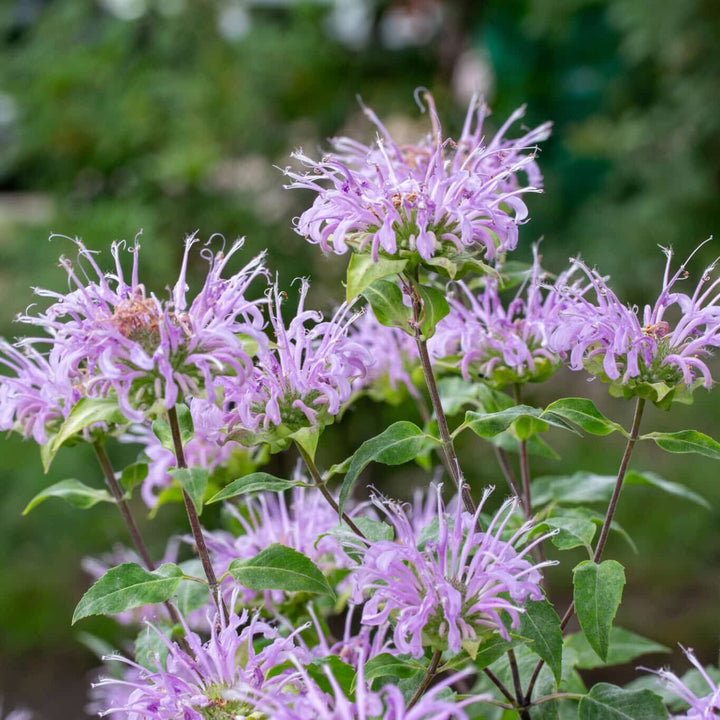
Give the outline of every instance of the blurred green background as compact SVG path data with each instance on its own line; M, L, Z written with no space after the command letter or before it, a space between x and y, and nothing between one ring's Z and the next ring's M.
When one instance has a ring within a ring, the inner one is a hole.
M325 258L291 231L291 220L310 198L285 191L280 171L294 147L319 156L324 138L337 133L373 137L355 102L358 94L402 137L413 137L426 128L411 95L420 84L433 90L449 134L457 133L471 91L483 91L493 106L495 128L517 105L528 103L527 125L553 119L556 131L541 153L547 193L529 198L533 222L522 229L519 255L528 258L530 242L543 235L545 264L556 272L577 252L606 271L631 302L643 303L658 289L663 259L655 245L674 245L680 258L720 226L720 43L720 5L709 0L657 4L654 0L497 0L493 2L422 0L226 0L6 0L0 4L0 256L0 332L10 338L18 331L11 318L32 302L29 286L64 288L56 257L73 249L60 239L48 244L49 232L78 236L97 249L143 230L142 265L156 291L173 281L184 236L198 228L201 234L247 235L247 254L269 247L271 264L286 282L298 275L312 275L316 303L328 307L339 298L345 259ZM110 623L99 621L71 630L68 619L87 582L78 564L83 555L102 553L125 537L112 507L83 514L52 502L21 518L23 505L43 486L67 477L100 482L89 454L63 450L49 476L43 476L36 447L11 438L0 450L0 692L9 708L22 703L47 719L81 718L94 657L76 641L81 630L103 634L113 646L123 640ZM628 584L619 622L674 647L678 641L696 648L703 661L715 661L720 627L720 488L715 464L642 447L633 465L657 470L707 496L712 512L638 487L627 490L618 519L631 530L640 554L613 540L608 551L628 566ZM579 468L614 473L622 448L618 439L587 439L578 447L552 435L565 461L537 464L537 473ZM331 433L326 462L338 459L399 412L364 403ZM645 429L694 427L720 437L717 394L700 393L694 406L647 413ZM550 387L539 388L531 399L541 404L557 394L590 394L611 417L628 422L630 409L578 375L565 374ZM468 439L461 448L474 483L500 482L489 451ZM170 508L144 527L156 552L181 518ZM553 575L556 597L568 592L570 563ZM117 463L132 456L127 448L114 451ZM368 478L383 488L382 473ZM710 243L704 260L719 253Z

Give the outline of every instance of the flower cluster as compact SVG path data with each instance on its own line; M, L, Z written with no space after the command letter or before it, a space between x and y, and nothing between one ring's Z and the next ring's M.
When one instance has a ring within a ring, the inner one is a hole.
M661 292L653 305L646 305L640 315L637 308L624 305L607 285L605 278L579 260L574 261L576 266L587 278L590 284L579 290L575 287L562 288L568 301L559 314L561 321L556 327L551 342L551 347L570 348L570 367L575 370L584 369L617 386L626 393L647 395L649 399L660 402L676 389L691 388L700 383L709 388L713 381L705 360L715 347L720 346L720 297L717 293L720 278L710 279L716 263L705 269L692 295L677 290L678 283L689 276L685 267L693 254L675 272L671 273L672 250L663 249L667 257Z
M414 146L399 146L370 108L362 108L378 130L378 140L368 147L348 138L336 138L331 141L332 151L316 162L299 151L293 156L310 171L303 174L287 169L286 173L293 181L288 187L309 189L318 194L313 205L301 215L296 224L296 231L325 252L344 254L349 248L359 253L369 250L375 260L382 253L404 257L416 255L426 261L436 256L483 250L488 259L517 247L518 225L528 217L522 194L539 190L542 178L535 160L536 144L549 136L550 124L544 124L516 139L508 139L505 135L511 125L523 115L524 109L517 110L487 144L484 139L483 125L489 109L475 96L470 103L461 135L457 141L443 137L433 98L425 90L422 94L428 107L432 125L432 133ZM517 176L522 171L531 183L524 187Z
M469 378L472 371L501 388L509 384L542 381L559 368L568 348L556 342L551 351L549 344L550 338L557 330L562 312L566 305L565 294L557 291L556 287L566 287L572 271L562 274L555 285L547 287L545 283L547 275L541 267L537 244L532 267L514 298L505 306L500 296L501 283L497 277L487 277L479 294L473 293L464 282L458 282L462 297L450 300L450 313L439 325L434 341L435 353L444 356L459 356L460 368L464 377Z
M215 379L219 375L235 375L241 382L253 364L246 349L247 337L261 343L263 320L259 302L247 300L244 295L254 279L265 274L262 255L226 280L222 274L231 258L242 246L242 241L235 242L228 252L213 254L206 247L201 254L209 264L204 286L190 302L186 277L190 251L199 240L194 236L187 239L179 276L167 301L162 302L139 281L139 243L137 238L131 250L133 261L129 277L124 273L120 255L124 243L114 243L111 250L115 263L115 272L104 273L94 259L94 254L77 239L78 265L66 258L60 258L73 289L66 294L36 288L36 294L53 299L52 304L38 315L22 315L20 321L41 327L72 372L86 377L85 390L90 396L102 396L113 390L126 417L139 421L146 418L142 409L161 401L166 409L174 407L179 397L207 395L213 397L218 390ZM95 277L84 276L84 263L90 268Z
M478 518L489 492L485 494L474 517L462 512L460 504L454 519L445 512L438 487L437 494L437 539L427 540L422 548L418 544L415 531L403 507L395 503L381 505L395 528L396 540L373 543L362 558L362 564L353 574L354 590L353 601L360 602L368 595L363 611L363 623L377 625L391 620L394 624L394 642L399 651L417 658L423 655L425 646L444 647L459 653L464 642L478 642L489 631L509 638L502 614L508 616L512 627L516 627L525 601L542 599L540 568L550 563L535 564L524 556L546 536L518 550L533 525L525 522L507 541L500 538L516 508L515 499L506 502L485 531L476 530Z
M242 440L249 430L251 436L242 441L257 442L257 435L271 431L290 434L306 427L328 424L339 413L352 394L354 380L363 377L372 360L366 349L349 336L349 329L354 317L347 305L342 305L329 321L324 321L320 313L305 309L305 301L309 286L304 279L301 283L298 311L287 326L284 321L281 308L283 295L275 285L273 289L269 310L272 335L258 350L254 367L245 384L229 388L226 397L232 408L228 416L230 426L239 428L238 437Z

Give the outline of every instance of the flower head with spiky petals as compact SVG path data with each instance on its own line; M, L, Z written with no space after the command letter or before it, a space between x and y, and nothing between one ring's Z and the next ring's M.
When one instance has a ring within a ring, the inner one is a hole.
M290 434L303 428L322 426L332 421L352 395L353 381L364 375L372 360L367 350L349 336L349 330L354 318L347 304L342 305L330 320L324 322L322 313L305 309L305 300L310 284L302 279L298 311L287 326L283 320L281 304L284 295L275 285L269 306L270 324L274 335L258 351L252 375L243 384L229 389L225 398L234 405L228 416L230 425L237 428L240 439L247 430L253 443L262 440L263 434Z
M228 279L221 277L229 261L242 245L242 240L234 243L227 254L203 249L201 255L210 265L201 291L190 301L186 277L190 250L199 240L194 236L187 239L179 276L168 301L162 302L140 282L138 263L140 246L137 238L131 251L133 260L130 278L125 276L120 257L123 243L114 243L111 250L115 263L115 272L104 273L94 259L94 254L78 240L74 241L80 251L77 267L67 258L60 259L74 289L66 294L37 289L35 293L55 301L41 314L20 316L20 321L43 327L72 369L87 374L88 394L101 395L115 391L124 414L131 420L142 420L144 416L138 409L160 402L169 410L182 395L215 396L217 376L233 374L242 380L252 364L243 340L249 336L255 342L261 342L263 321L259 303L245 299L247 288L256 277L266 275L261 255ZM82 278L83 262L88 264L95 278Z
M0 430L14 430L42 445L47 442L49 434L55 432L85 392L83 374L73 369L59 347L52 347L47 355L41 353L32 344L22 343L15 346L0 340L0 363L14 374L0 377Z
M324 691L299 662L295 661L297 684L303 690L295 696L287 694L264 698L258 704L258 708L273 720L380 720L469 720L463 708L485 698L482 696L475 696L456 701L441 700L440 695L460 679L465 673L456 674L439 682L421 696L410 709L399 688L393 685L387 685L378 692L371 690L366 681L364 670L365 658L360 657L357 666L357 676L354 693L349 697L333 674L329 666L322 668L331 692Z
M680 720L717 720L720 716L720 685L713 680L697 659L691 649L687 649L680 646L688 659L697 670L709 689L709 693L700 697L684 682L674 673L669 670L648 670L658 675L668 690L690 706L685 714L672 716Z
M705 360L720 343L720 278L710 280L717 261L707 267L691 296L677 290L678 283L689 276L685 267L696 251L671 275L672 250L662 248L667 257L661 292L653 305L645 305L641 316L637 308L624 305L607 285L606 280L579 260L573 261L589 280L589 285L578 291L568 287L565 292L568 302L560 313L560 321L549 344L553 347L570 348L570 367L575 370L584 369L610 383L617 391L629 396L636 394L658 403L670 401L674 393L691 389L701 382L708 389L714 382Z
M157 630L157 635L168 651L166 662L157 661L155 669L151 670L121 656L112 656L106 659L123 662L130 667L129 677L123 680L112 678L103 679L94 686L126 687L129 691L123 705L103 708L99 715L113 717L121 712L129 720L233 720L253 711L253 695L261 690L270 697L281 692L287 681L287 674L271 675L271 671L302 650L295 645L294 635L282 638L276 629L243 611L241 615L233 614L226 620L220 612L213 619L210 639L205 642L185 625L185 638L190 652L169 641ZM263 648L257 652L254 642L264 638ZM111 696L117 698L119 693L114 692Z
M488 258L517 247L518 225L527 219L527 208L521 197L525 192L538 192L542 178L535 160L536 144L549 136L550 124L544 124L514 140L505 137L508 128L524 114L523 107L515 112L487 144L484 139L483 123L489 113L486 105L475 96L471 101L460 138L456 141L444 138L432 96L422 88L417 91L428 105L433 132L416 146L399 146L373 111L363 106L363 110L378 130L378 140L370 147L347 138L336 138L329 141L333 150L318 162L297 151L293 156L310 171L304 174L287 169L286 173L293 181L288 188L307 188L318 194L314 202L297 220L296 231L325 252L344 254L349 249L359 252L369 251L376 261L381 252L391 256L414 257L427 261L437 255L451 255L482 250ZM523 187L517 176L523 172L531 184Z
M534 264L513 300L505 304L500 296L500 281L495 277L486 277L480 294L476 294L460 281L461 298L450 298L450 314L439 323L437 332L433 339L433 349L436 356L459 356L462 375L467 378L473 373L479 374L500 388L513 384L544 380L562 365L562 357L569 348L556 346L551 351L548 341L557 328L562 310L566 304L565 295L544 284L547 275L540 265L537 243L534 247ZM558 277L558 284L564 288L570 281L571 270Z
M363 610L363 624L375 625L390 621L394 623L394 642L399 651L419 658L428 646L460 652L463 642L477 642L487 633L497 632L504 638L509 638L502 615L509 617L513 627L517 626L525 601L542 599L540 568L549 563L535 564L524 556L542 539L537 539L521 550L517 548L526 538L533 522L524 523L507 541L500 538L517 506L514 499L505 503L484 532L476 531L477 520L490 491L485 493L474 518L463 511L460 503L453 519L445 511L438 487L437 494L438 533L436 541L429 541L421 548L417 544L415 531L402 505L390 502L381 506L396 529L396 540L375 542L367 549L360 566L352 575L354 584L353 601L359 602L368 597Z

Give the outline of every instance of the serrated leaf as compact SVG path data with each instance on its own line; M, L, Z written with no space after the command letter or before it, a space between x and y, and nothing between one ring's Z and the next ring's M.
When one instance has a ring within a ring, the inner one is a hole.
M370 682L374 679L380 677L407 678L411 677L419 672L425 672L425 667L418 662L409 657L405 658L387 653L382 653L375 656L366 662L364 668L364 673L366 682Z
M589 694L581 699L578 709L578 720L664 720L668 719L668 713L660 697L648 690L631 691L606 683L599 683L592 688Z
M342 512L349 497L353 486L363 469L371 462L377 462L387 465L399 465L408 462L424 451L429 437L418 427L409 421L400 421L391 425L379 435L364 442L353 455L342 485L338 503L340 512Z
M681 484L666 480L655 473L649 472L639 472L630 470L627 474L625 480L626 484L639 485L648 485L654 487L674 496L681 497L697 504L707 509L711 509L710 503L700 495Z
M346 299L348 303L352 302L368 287L376 281L392 275L400 274L405 269L408 259L392 259L380 256L376 262L370 254L363 254L353 253L349 262L347 270Z
M450 310L447 300L444 294L435 288L421 285L417 285L416 289L423 303L422 315L420 327L422 338L426 340L432 337L435 333L437 324L445 317L449 314Z
M494 413L479 413L472 411L466 412L465 420L461 428L469 428L479 436L487 439L492 438L509 429L514 423L523 422L519 436L523 439L527 439L537 432L544 432L550 425L577 433L565 420L550 413L543 414L540 409L525 405L517 405Z
M616 431L626 434L621 425L610 420L602 414L591 400L583 398L563 398L552 403L546 408L545 412L552 412L579 426L585 431L595 435L604 436Z
M547 663L559 684L562 674L562 654L563 646L560 625L560 619L550 603L546 600L526 602L525 607L525 612L521 614L518 634L532 641L527 647Z
M148 604L163 602L171 598L181 581L183 573L179 567L171 563L164 564L151 573L135 563L125 563L107 571L85 594L77 605L72 620L73 624L84 617L100 614L115 614Z
M547 518L535 528L540 531L551 530L558 530L559 532L551 538L551 542L560 550L567 550L582 546L589 549L596 532L596 525L590 520L582 517L561 515Z
M230 563L229 571L238 582L248 588L259 591L270 590L281 590L289 592L306 592L318 594L326 594L334 597L334 593L320 569L307 557L294 549L274 543L253 558L246 560L235 559Z
M608 560L599 564L589 561L582 562L573 569L574 601L579 622L588 642L603 661L607 660L612 623L622 598L622 593L625 582L624 566L613 560Z
M206 493L209 477L209 471L204 468L176 468L168 471L171 476L177 481L193 502L198 515L202 515L205 491Z
M379 323L389 327L396 327L412 334L410 322L412 315L411 309L404 304L402 290L393 282L379 279L363 290L362 294L370 304Z
M604 663L598 659L597 653L592 649L584 635L580 633L571 634L565 638L565 647L573 650L577 656L576 667L580 669L593 669L601 667L623 664L643 655L654 653L669 653L670 649L658 643L619 627L613 627L611 632L607 659Z
M296 486L305 484L300 481L296 481L283 479L264 472L256 472L234 480L208 500L206 504L209 504L241 495L263 491L276 492L281 492Z
M116 399L111 397L103 398L94 398L84 397L77 402L54 436L41 448L41 458L43 462L44 471L47 472L55 456L63 444L80 433L85 429L97 423L123 424L128 422L118 405Z
M90 487L75 479L65 479L43 490L32 498L23 511L23 515L27 514L38 505L47 499L55 497L63 500L74 507L81 509L88 509L101 502L114 502L114 498L107 490Z
M720 443L708 436L693 429L669 433L655 432L644 435L639 439L651 439L663 450L673 453L696 453L720 461Z

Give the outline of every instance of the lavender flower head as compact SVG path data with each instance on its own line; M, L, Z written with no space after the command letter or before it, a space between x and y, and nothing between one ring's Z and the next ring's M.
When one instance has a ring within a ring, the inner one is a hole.
M48 436L56 431L85 392L83 374L70 368L70 364L57 347L53 347L47 355L42 354L31 344L12 345L0 340L0 362L14 374L0 377L0 431L14 430L42 445L48 441Z
M433 340L433 351L436 356L459 356L462 375L469 379L472 370L499 388L512 384L543 381L561 366L563 356L568 348L557 343L550 350L549 341L559 322L561 313L566 304L565 296L544 283L547 275L540 265L539 246L535 245L532 269L513 299L505 306L499 294L500 284L498 278L486 277L481 292L476 295L463 282L457 283L463 295L460 299L450 299L450 314L439 323L437 332ZM573 270L561 275L557 283L564 288Z
M682 648L686 656L700 674L701 678L708 684L709 694L699 697L676 675L671 671L663 669L650 671L658 675L667 689L690 706L685 714L672 717L685 720L716 720L720 715L720 685L714 682L697 659L691 649Z
M720 278L710 279L717 261L706 268L692 295L676 290L677 283L688 277L686 266L701 244L675 273L671 274L672 250L662 248L667 258L661 292L653 305L645 305L641 316L637 308L624 305L606 283L605 279L578 259L573 262L589 281L589 285L579 291L575 288L565 288L569 303L560 311L560 321L551 340L551 347L570 348L570 367L575 370L584 369L611 384L611 392L628 396L639 395L658 403L671 401L674 395L691 390L700 383L708 389L714 382L705 360L720 343Z
M119 255L125 243L113 243L111 252L115 262L115 272L104 273L94 259L94 253L75 239L79 251L77 265L64 257L59 261L69 277L71 291L66 294L36 288L36 295L52 298L53 304L38 315L23 315L20 320L43 328L73 370L88 375L88 393L96 396L116 392L120 406L128 419L140 421L144 415L137 408L160 402L169 410L184 395L215 397L217 375L233 374L241 380L252 366L244 338L261 341L263 320L258 301L248 301L244 296L253 279L266 274L260 256L226 280L222 274L231 258L242 245L242 241L235 242L227 253L213 253L206 247L200 253L209 266L203 287L190 302L186 277L190 250L199 240L194 235L186 240L179 276L167 301L162 302L139 281L139 238L130 250L133 260L130 276L126 277ZM85 272L85 263L94 277Z
M376 262L381 253L403 257L415 256L427 261L438 255L448 256L482 250L488 259L515 248L518 240L518 225L526 220L528 212L521 196L527 192L538 192L543 181L535 159L536 143L549 137L550 125L546 123L513 140L504 137L510 126L524 114L524 107L516 111L487 144L483 134L483 123L489 112L487 106L475 96L471 99L460 138L456 141L444 138L432 96L422 88L415 92L427 103L432 125L432 133L415 146L399 146L372 110L363 106L364 113L378 129L378 139L370 147L343 136L329 141L333 150L317 162L298 151L292 155L309 170L305 175L286 168L286 173L293 181L287 188L308 188L317 194L314 204L296 221L296 231L327 253L370 252ZM520 171L526 175L530 185L523 186L518 177Z
M263 439L263 433L283 437L306 427L326 425L339 414L353 393L353 381L364 376L372 360L367 350L349 336L349 329L354 319L347 304L342 305L329 321L324 321L321 313L305 309L305 300L310 285L302 279L297 313L286 327L281 308L284 293L275 286L268 306L273 337L259 348L252 373L244 383L229 387L226 398L234 406L228 416L229 424L236 428L238 437L254 444Z
M270 697L259 703L258 708L269 718L276 720L375 720L379 718L386 720L469 720L463 708L484 698L477 696L451 702L437 697L464 675L457 674L445 679L426 691L414 706L407 709L407 703L400 690L395 685L387 685L378 692L371 690L365 680L364 667L365 658L359 658L354 697L348 697L327 665L323 670L333 694L324 692L296 660L296 680L302 691L295 696L288 694Z
M130 670L126 679L106 678L95 684L95 688L108 688L106 696L117 700L122 697L119 687L126 687L128 692L123 704L102 708L100 716L122 717L128 720L208 720L232 720L253 712L255 694L261 690L271 696L282 691L287 677L281 673L269 678L269 672L300 651L295 645L294 636L281 637L276 629L243 611L241 615L234 614L226 621L220 612L213 619L210 639L205 643L185 626L185 634L190 654L158 632L158 637L169 651L164 665L158 660L153 671L121 656L111 656L105 660L117 660L129 666ZM265 641L263 648L257 652L254 643L263 637Z
M519 550L532 526L532 522L524 523L506 542L501 536L515 510L516 500L509 500L501 508L485 531L476 531L477 519L490 492L486 491L474 517L462 512L460 503L454 520L446 514L438 487L437 492L438 538L418 547L415 530L402 506L392 502L382 506L395 528L396 540L375 542L369 547L353 577L355 585L352 600L357 603L368 597L363 610L363 623L373 626L391 620L394 624L394 643L398 650L418 658L423 655L426 645L459 653L464 643L478 643L495 631L505 638L509 638L502 616L509 616L512 628L518 625L525 601L542 599L540 568L550 563L535 564L525 557L541 538Z

